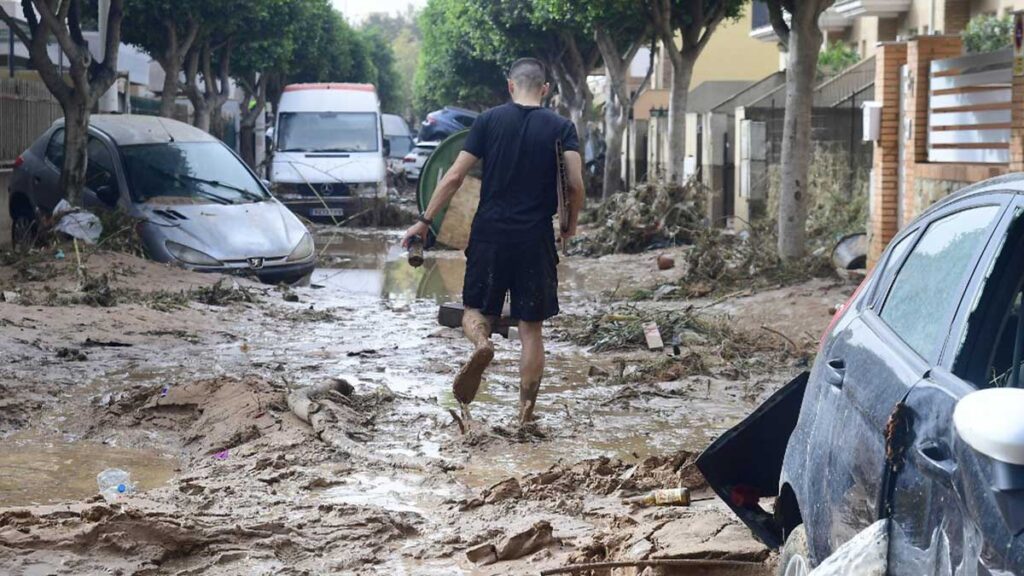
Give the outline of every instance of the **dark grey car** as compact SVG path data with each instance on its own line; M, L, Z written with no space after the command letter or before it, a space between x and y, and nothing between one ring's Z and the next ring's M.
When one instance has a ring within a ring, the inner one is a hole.
M148 256L159 262L172 262L193 270L253 275L268 283L292 283L308 277L315 265L314 243L308 230L290 211L271 196L262 183L232 151L213 136L176 120L147 116L92 115L88 139L89 160L82 200L83 208L95 212L119 210L140 221L137 229ZM23 235L41 215L50 215L62 197L59 188L60 170L63 160L63 120L59 120L20 157L11 182L10 210L16 236Z
M831 323L810 373L803 374L773 396L748 419L722 436L703 454L698 464L716 491L768 546L783 547L781 574L802 575L876 520L890 519L889 573L919 576L927 574L1024 574L1024 392L1019 372L1024 350L1021 296L1024 283L1024 175L1013 175L982 182L943 200L913 221L892 241L874 270Z

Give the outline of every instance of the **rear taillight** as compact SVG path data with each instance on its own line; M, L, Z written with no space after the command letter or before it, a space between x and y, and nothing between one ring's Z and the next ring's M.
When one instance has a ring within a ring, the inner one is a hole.
M14 168L18 168L22 166L24 164L24 160L23 156L19 155L14 161L13 166Z
M436 122L436 118L432 115L428 115L425 120L428 125L432 125Z
M845 312L855 300L863 288L867 285L870 275L860 283L860 284L846 302L837 308L830 322L821 337L819 343L819 353L833 329Z
M415 158L414 158L407 157L403 158L403 163L412 164L413 164L417 161L416 160Z

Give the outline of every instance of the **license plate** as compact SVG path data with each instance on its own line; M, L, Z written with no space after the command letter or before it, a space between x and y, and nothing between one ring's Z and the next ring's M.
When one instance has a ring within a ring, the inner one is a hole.
M309 211L311 216L344 216L345 213L343 208L313 208Z

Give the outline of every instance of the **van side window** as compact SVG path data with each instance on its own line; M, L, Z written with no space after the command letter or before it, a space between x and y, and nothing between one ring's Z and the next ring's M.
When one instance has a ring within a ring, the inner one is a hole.
M982 206L955 213L933 222L910 253L895 279L880 314L882 319L914 350L929 362L935 362L939 355L952 318L961 297L965 281L973 269L979 254L989 236L991 227L1001 211L1001 206Z
M57 168L59 169L63 166L64 156L64 129L62 128L54 132L47 146L45 154L47 160Z

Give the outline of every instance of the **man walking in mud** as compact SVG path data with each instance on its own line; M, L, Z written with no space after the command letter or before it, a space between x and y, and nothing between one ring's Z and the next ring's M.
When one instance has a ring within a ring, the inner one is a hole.
M483 159L483 176L479 206L471 228L463 293L464 314L461 326L476 349L456 377L452 389L466 419L469 415L468 406L476 396L484 372L495 354L490 337L492 324L500 317L506 297L510 293L511 317L517 320L522 348L520 362L520 426L532 422L544 366L543 322L559 312L557 293L557 251L555 245L553 219L557 209L557 182L556 141L562 142L570 198L569 229L561 235L567 239L575 234L577 219L584 197L582 167L578 139L573 123L541 105L549 89L543 64L534 58L522 58L511 65L508 74L509 103L487 110L476 119L466 140L464 148L437 187L427 209L406 233L403 242L406 247L413 236L425 238L432 219L446 206L478 159Z

